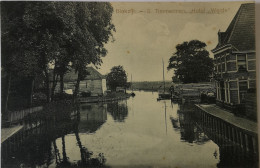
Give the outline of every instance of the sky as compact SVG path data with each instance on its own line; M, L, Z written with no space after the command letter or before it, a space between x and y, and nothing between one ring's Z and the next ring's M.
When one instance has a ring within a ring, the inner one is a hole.
M216 47L218 40L217 31L225 31L238 10L242 2L158 2L111 2L114 9L112 17L112 22L115 26L117 31L113 33L115 41L110 40L105 46L109 53L103 59L103 63L100 67L99 71L103 74L107 74L113 66L122 65L128 74L128 81L132 73L133 81L161 81L163 78L163 68L162 59L164 62L165 66L165 80L171 80L173 74L173 70L168 71L167 69L168 61L175 51L176 45L185 42L183 41L197 40L204 41L207 45L207 49L210 53L210 57L213 57L211 50Z

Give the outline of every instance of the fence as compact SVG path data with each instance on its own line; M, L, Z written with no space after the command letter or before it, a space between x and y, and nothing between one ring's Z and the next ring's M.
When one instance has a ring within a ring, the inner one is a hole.
M27 109L16 111L9 111L8 113L9 117L8 115L8 121L11 123L19 122L21 120L26 116L31 113L37 112L43 110L43 106L37 106L39 107L34 107Z

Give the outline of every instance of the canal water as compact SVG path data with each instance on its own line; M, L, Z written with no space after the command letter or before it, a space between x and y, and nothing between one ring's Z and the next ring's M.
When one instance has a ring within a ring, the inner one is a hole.
M29 134L20 147L16 151L2 159L2 167L107 167L169 167L190 168L241 167L256 167L257 163L248 159L230 144L216 144L203 130L199 123L196 122L196 117L191 104L184 104L180 105L169 100L165 100L157 101L158 93L140 91L136 92L136 96L123 101L104 103L92 103L80 105L80 113L72 119L53 123L48 126L39 128L39 130Z

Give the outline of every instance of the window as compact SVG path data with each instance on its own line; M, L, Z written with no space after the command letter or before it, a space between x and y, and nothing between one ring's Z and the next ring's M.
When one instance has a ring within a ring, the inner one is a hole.
M230 82L225 82L225 101L228 102L229 102L229 85L228 87L229 83Z
M243 103L245 100L245 96L247 92L248 86L248 85L247 81L240 81L239 84L239 89L240 103Z
M237 64L238 70L246 70L247 66L246 68L247 65L246 64L246 55L244 54L238 54L237 57Z
M224 81L220 81L220 97L222 101L225 101L225 90Z

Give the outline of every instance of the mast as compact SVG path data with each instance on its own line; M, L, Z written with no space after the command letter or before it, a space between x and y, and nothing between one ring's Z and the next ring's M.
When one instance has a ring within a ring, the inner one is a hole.
M166 109L166 102L164 100L165 110L165 122L166 134L167 136L167 125L166 112L167 114Z
M132 81L132 73L131 75L131 89L133 93Z
M164 94L165 92L165 82L164 69L164 62L162 58L163 68L163 77L164 89Z

